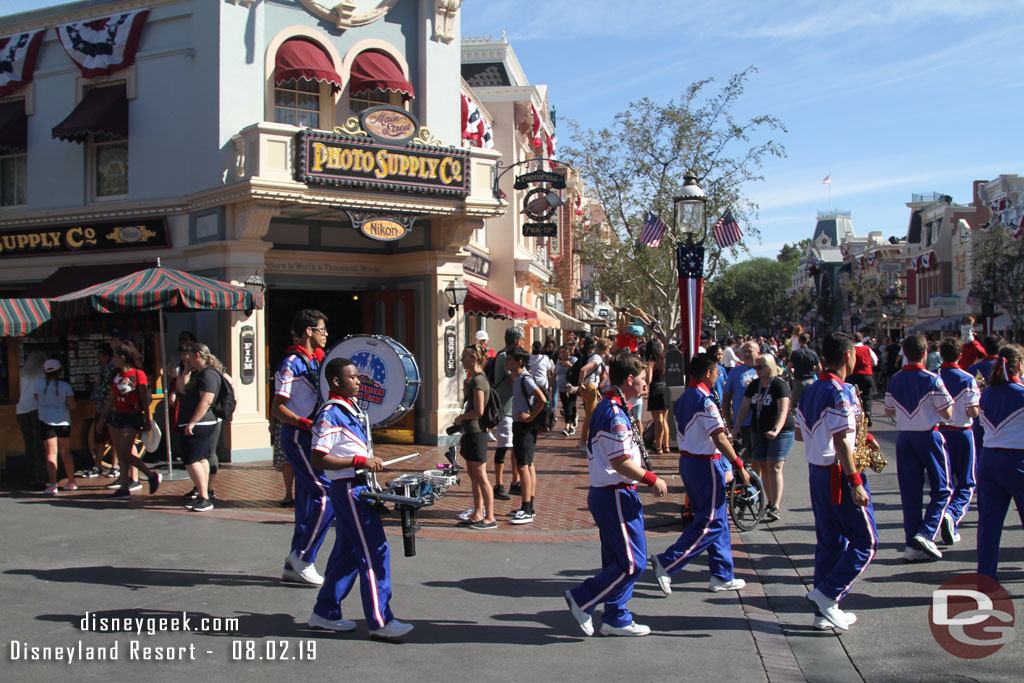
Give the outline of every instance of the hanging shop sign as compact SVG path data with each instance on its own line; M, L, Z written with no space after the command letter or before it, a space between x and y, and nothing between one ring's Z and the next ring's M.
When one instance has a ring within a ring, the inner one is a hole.
M949 308L958 308L961 304L961 296L945 293L947 294L942 294L932 295L929 299L929 306L933 308L938 308L942 309Z
M409 214L390 213L386 214L347 210L346 212L355 228L368 238L380 241L395 241L400 239L410 232L416 216Z
M246 325L241 327L239 338L239 346L241 354L240 365L240 380L243 385L248 385L253 383L255 379L256 367L256 348L254 330L252 326Z
M296 180L303 183L458 196L469 195L469 152L465 149L434 147L411 142L403 147L383 144L360 136L309 130L297 133L296 144L297 153Z
M520 190L526 189L530 184L539 183L545 183L550 185L551 189L565 189L566 185L565 176L561 174L545 171L536 171L516 176L513 189Z
M473 274L485 279L489 278L491 267L491 260L486 257L469 249L469 254L463 262L463 269L465 273Z
M522 229L522 233L524 237L557 237L557 223L547 222L545 223L524 223Z
M104 251L168 247L167 225L163 218L156 219L119 221L49 226L39 228L17 229L0 233L0 257L17 257L86 251Z
M445 375L448 379L456 375L458 352L456 341L456 328L450 325L445 327L444 338L445 360Z
M415 137L420 127L418 122L414 116L403 109L389 105L381 105L364 110L360 117L361 126L370 136L379 142L387 144L404 144Z

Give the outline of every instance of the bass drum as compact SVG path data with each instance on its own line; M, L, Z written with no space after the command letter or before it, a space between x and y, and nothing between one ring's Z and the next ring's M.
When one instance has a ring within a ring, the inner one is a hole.
M325 402L329 397L329 385L326 378L326 368L330 361L336 358L348 358L355 363L361 384L357 399L359 407L368 414L371 427L382 427L392 424L412 409L418 395L421 383L419 370L414 358L405 347L390 337L374 335L352 335L332 346L325 355L320 365L319 388L321 399Z

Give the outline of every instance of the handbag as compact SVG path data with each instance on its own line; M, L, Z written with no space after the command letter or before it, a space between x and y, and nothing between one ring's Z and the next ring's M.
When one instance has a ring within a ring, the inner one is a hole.
M545 405L535 418L530 422L538 433L550 432L554 427L556 419L554 411L549 401L545 396ZM530 395L526 392L525 380L521 384L523 394L529 405ZM540 392L544 393L543 388Z

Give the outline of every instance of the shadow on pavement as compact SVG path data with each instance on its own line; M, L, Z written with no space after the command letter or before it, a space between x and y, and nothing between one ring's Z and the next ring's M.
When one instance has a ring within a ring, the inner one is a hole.
M266 586L270 587L291 586L282 582L278 576L262 576L247 574L216 573L204 570L159 569L132 567L115 567L109 566L91 566L50 569L7 569L3 574L12 575L31 576L42 581L116 586L136 590L144 590L153 586L176 587L188 587L215 584L231 584L251 586ZM306 591L306 586L295 586Z

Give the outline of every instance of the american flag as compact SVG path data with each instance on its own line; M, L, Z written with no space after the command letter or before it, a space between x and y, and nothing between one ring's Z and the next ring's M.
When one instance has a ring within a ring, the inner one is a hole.
M642 226L642 230L640 240L642 244L651 247L660 247L662 239L667 227L660 219L655 216L651 212L647 212Z
M699 347L701 325L703 286L704 248L698 245L687 245L679 244L677 248L677 261L679 276L679 287L681 307L683 352L687 368L691 359Z
M731 209L727 211L713 228L713 233L718 246L723 249L728 247L740 240L742 237L742 233L738 224L731 213Z

